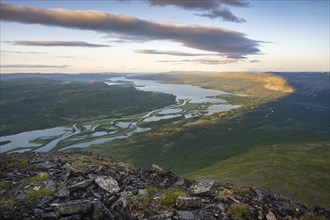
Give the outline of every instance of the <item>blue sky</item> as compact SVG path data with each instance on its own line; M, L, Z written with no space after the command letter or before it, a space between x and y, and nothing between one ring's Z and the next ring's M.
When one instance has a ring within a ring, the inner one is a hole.
M66 72L70 73L87 72L154 72L177 71L329 71L329 0L287 1L252 1L234 0L243 3L249 2L248 6L237 6L220 3L224 0L207 0L218 4L217 8L190 5L156 4L158 0L100 1L1 1L1 73L22 72ZM234 18L222 17L210 18L195 15L208 14L217 10L224 10L231 13ZM53 8L64 9L64 11L48 11L57 15L63 12L63 19L59 16L56 21L46 19L44 11ZM85 15L83 21L72 22L71 12L78 12L76 16ZM102 12L118 15L104 20ZM91 16L86 14L87 9L99 12ZM236 19L246 19L246 22L238 23ZM17 10L21 6L27 6L23 11ZM36 17L39 21L29 20L32 16ZM112 24L118 22L117 26Z

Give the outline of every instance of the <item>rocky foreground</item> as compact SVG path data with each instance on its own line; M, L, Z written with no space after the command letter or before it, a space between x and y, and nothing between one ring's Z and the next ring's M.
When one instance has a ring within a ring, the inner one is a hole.
M126 219L181 219L185 220L194 219L264 219L268 220L283 219L330 219L330 211L317 207L311 208L298 201L287 198L271 192L255 188L246 187L242 188L235 187L230 184L220 184L210 180L199 182L179 177L155 165L150 169L138 169L129 164L119 163L107 158L83 152L73 152L71 153L29 153L5 155L0 155L0 219Z

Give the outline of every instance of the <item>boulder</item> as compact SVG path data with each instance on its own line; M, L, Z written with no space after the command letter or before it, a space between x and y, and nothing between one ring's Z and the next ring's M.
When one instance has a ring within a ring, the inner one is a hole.
M103 189L111 194L115 194L115 193L119 192L120 189L116 180L113 178L109 176L97 176L96 178L95 176L95 181L99 187Z
M50 161L45 161L41 163L40 166L45 169L48 169L56 167L57 165Z
M65 198L70 196L70 191L66 189L62 189L58 190L55 194L55 196L57 196L59 198Z
M193 195L204 196L208 195L210 192L210 191L214 184L214 181L210 181L206 180L207 181L203 181L193 186L192 185L191 192Z

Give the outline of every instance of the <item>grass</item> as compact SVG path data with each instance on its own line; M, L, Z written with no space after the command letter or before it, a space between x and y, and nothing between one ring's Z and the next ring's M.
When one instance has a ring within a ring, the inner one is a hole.
M233 193L238 195L242 197L243 197L249 194L250 193L250 189L249 188L237 187L233 187L232 192L233 190Z
M238 203L234 203L230 205L227 211L228 216L229 215L232 215L236 217L238 220L242 220L244 219L243 217L244 211L245 213L248 209L248 206L244 204Z
M146 212L150 211L154 212L158 212L166 210L167 211L173 209L176 203L176 201L177 197L182 196L188 196L189 194L180 188L172 187L164 189L152 186L148 186L146 190L147 190L147 194L145 195L139 195L130 199L131 209L133 215L137 216L142 215L141 210L143 210Z
M162 195L159 200L159 204L164 207L168 208L169 207L173 207L176 202L176 199L180 196L188 196L188 194L184 191L181 189L173 187L171 187L167 189L162 191Z
M50 196L54 193L46 186L44 186L37 190L32 190L27 193L27 197L26 200L34 200L42 196Z
M328 143L324 142L322 143L286 144L255 148L243 154L234 156L197 171L191 173L186 176L193 177L207 176L223 182L228 182L240 185L247 185L267 188L279 193L301 200L311 205L319 205L325 207L330 207L329 197L330 187L330 181L329 172L330 162L329 160L330 156Z
M41 172L36 175L32 177L30 177L30 182L34 183L39 182L45 181L49 180L49 174L46 172Z

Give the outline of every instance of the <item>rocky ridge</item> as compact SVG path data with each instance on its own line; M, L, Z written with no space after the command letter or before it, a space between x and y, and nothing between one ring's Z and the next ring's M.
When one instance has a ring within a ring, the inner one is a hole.
M153 219L157 220L168 219L180 219L184 220L195 219L226 219L230 220L239 219L263 219L267 220L284 219L330 219L330 211L319 207L309 207L305 204L262 189L247 187L239 188L229 184L222 184L209 180L198 182L180 177L155 165L150 169L139 169L129 164L119 163L107 158L85 152L72 152L64 153L53 152L49 153L28 153L4 155L0 155L0 219L116 219Z

